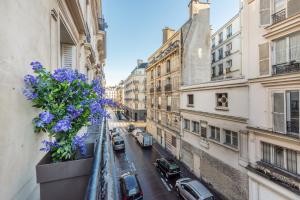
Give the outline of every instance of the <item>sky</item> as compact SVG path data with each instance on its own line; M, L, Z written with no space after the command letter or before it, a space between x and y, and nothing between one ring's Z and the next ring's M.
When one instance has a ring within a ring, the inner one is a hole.
M144 61L162 45L162 28L167 27L177 30L188 20L189 14L188 5L191 0L102 0L103 4L103 11L104 17L108 26L107 31L107 55L105 69L106 80L107 86L112 86L117 84L122 80L126 79L127 77L136 65L138 59L143 59ZM211 8L210 23L214 31L218 29L238 13L239 5L239 0L211 0Z

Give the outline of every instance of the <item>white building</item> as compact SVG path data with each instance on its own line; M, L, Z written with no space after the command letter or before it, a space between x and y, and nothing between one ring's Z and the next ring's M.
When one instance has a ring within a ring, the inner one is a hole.
M242 57L241 50L241 30L240 13L235 16L222 27L215 32L212 36L212 66L212 80L219 80L228 78L239 77L242 75L242 62L241 55Z
M110 86L105 88L105 92L106 98L111 99L114 101L118 100L117 99L117 87L115 86Z
M22 88L24 88L23 77L27 74L33 74L29 64L33 61L39 61L50 70L54 70L60 67L71 67L78 70L83 73L87 74L90 80L96 77L103 77L102 70L105 60L105 25L102 17L101 0L81 0L77 1L61 0L43 0L41 1L1 1L0 12L0 22L1 26L0 35L0 61L1 65L0 82L0 91L1 95L0 100L0 126L2 131L0 133L0 186L0 198L8 200L10 199L21 200L26 199L35 200L39 199L39 187L36 180L35 166L46 153L39 151L42 145L41 141L47 138L46 134L38 134L34 132L32 120L40 111L32 107L32 103L26 100L22 93Z
M137 60L137 65L131 73L124 82L124 98L125 114L128 118L136 121L139 120L145 120L146 118L146 74L145 70L147 66L147 63L145 63L141 60Z
M249 86L249 160L250 164L248 173L249 177L249 200L256 200L274 199L279 200L296 200L300 199L300 143L299 124L300 64L300 1L296 0L243 0L242 22L245 34L242 41L243 51L243 65L248 66Z
M191 62L201 63L196 67L188 63L183 66L182 82L180 103L182 124L181 147L181 152L180 159L193 171L196 176L200 177L206 182L212 185L215 190L221 194L227 199L234 200L248 199L248 178L246 168L248 164L247 133L248 105L248 85L245 76L245 71L241 64L241 52L240 41L242 36L240 22L240 13L233 18L211 36L210 34L209 15L209 8L200 11L199 14L203 20L201 25L202 29L200 37L203 43L196 57L194 52L189 53L194 56ZM212 40L212 45L206 41L208 35ZM206 55L212 54L212 59L206 59L211 57ZM189 58L188 54L183 59ZM187 73L192 70L194 73ZM197 77L204 77L198 80Z

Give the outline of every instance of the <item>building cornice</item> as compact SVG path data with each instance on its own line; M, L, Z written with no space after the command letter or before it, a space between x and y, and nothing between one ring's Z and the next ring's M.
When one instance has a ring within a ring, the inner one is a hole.
M80 0L65 0L67 7L68 7L71 14L74 22L79 33L82 34L86 34L86 31L85 22L79 1Z
M217 114L205 112L199 111L190 110L186 109L180 109L181 112L183 112L191 114L199 115L203 116L208 117L219 119L221 119L226 121L239 122L237 123L247 124L248 119L245 118L232 116L226 115Z
M287 74L272 76L261 77L257 78L249 79L249 83L260 83L265 86L269 87L274 86L278 86L278 85L282 86L285 85L300 84L300 74L298 73L294 73L296 74Z
M222 31L230 24L240 16L240 12L239 12L227 22L221 27L218 29L217 30L217 31L212 34L211 38L215 37L217 35Z

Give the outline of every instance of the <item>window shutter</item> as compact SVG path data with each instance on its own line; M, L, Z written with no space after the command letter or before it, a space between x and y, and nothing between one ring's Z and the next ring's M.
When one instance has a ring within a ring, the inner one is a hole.
M75 63L75 47L72 45L66 44L62 44L62 49L61 47L62 53L62 62L61 66L64 68L70 68L74 67Z
M284 97L284 93L273 93L273 128L275 132L284 133L285 133L285 112Z
M288 9L287 13L288 17L290 17L300 13L300 1L298 0L288 0L287 7L287 11Z
M269 59L270 61L269 54L269 43L266 43L259 45L259 67L260 75L268 75L269 73Z
M260 0L260 25L269 25L271 22L271 9L270 4L271 6L270 0Z

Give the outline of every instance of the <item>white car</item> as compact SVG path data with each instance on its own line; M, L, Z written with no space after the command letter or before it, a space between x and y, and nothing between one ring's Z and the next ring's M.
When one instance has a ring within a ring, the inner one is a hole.
M139 135L140 134L144 132L140 129L135 129L130 133L136 138L136 140Z

